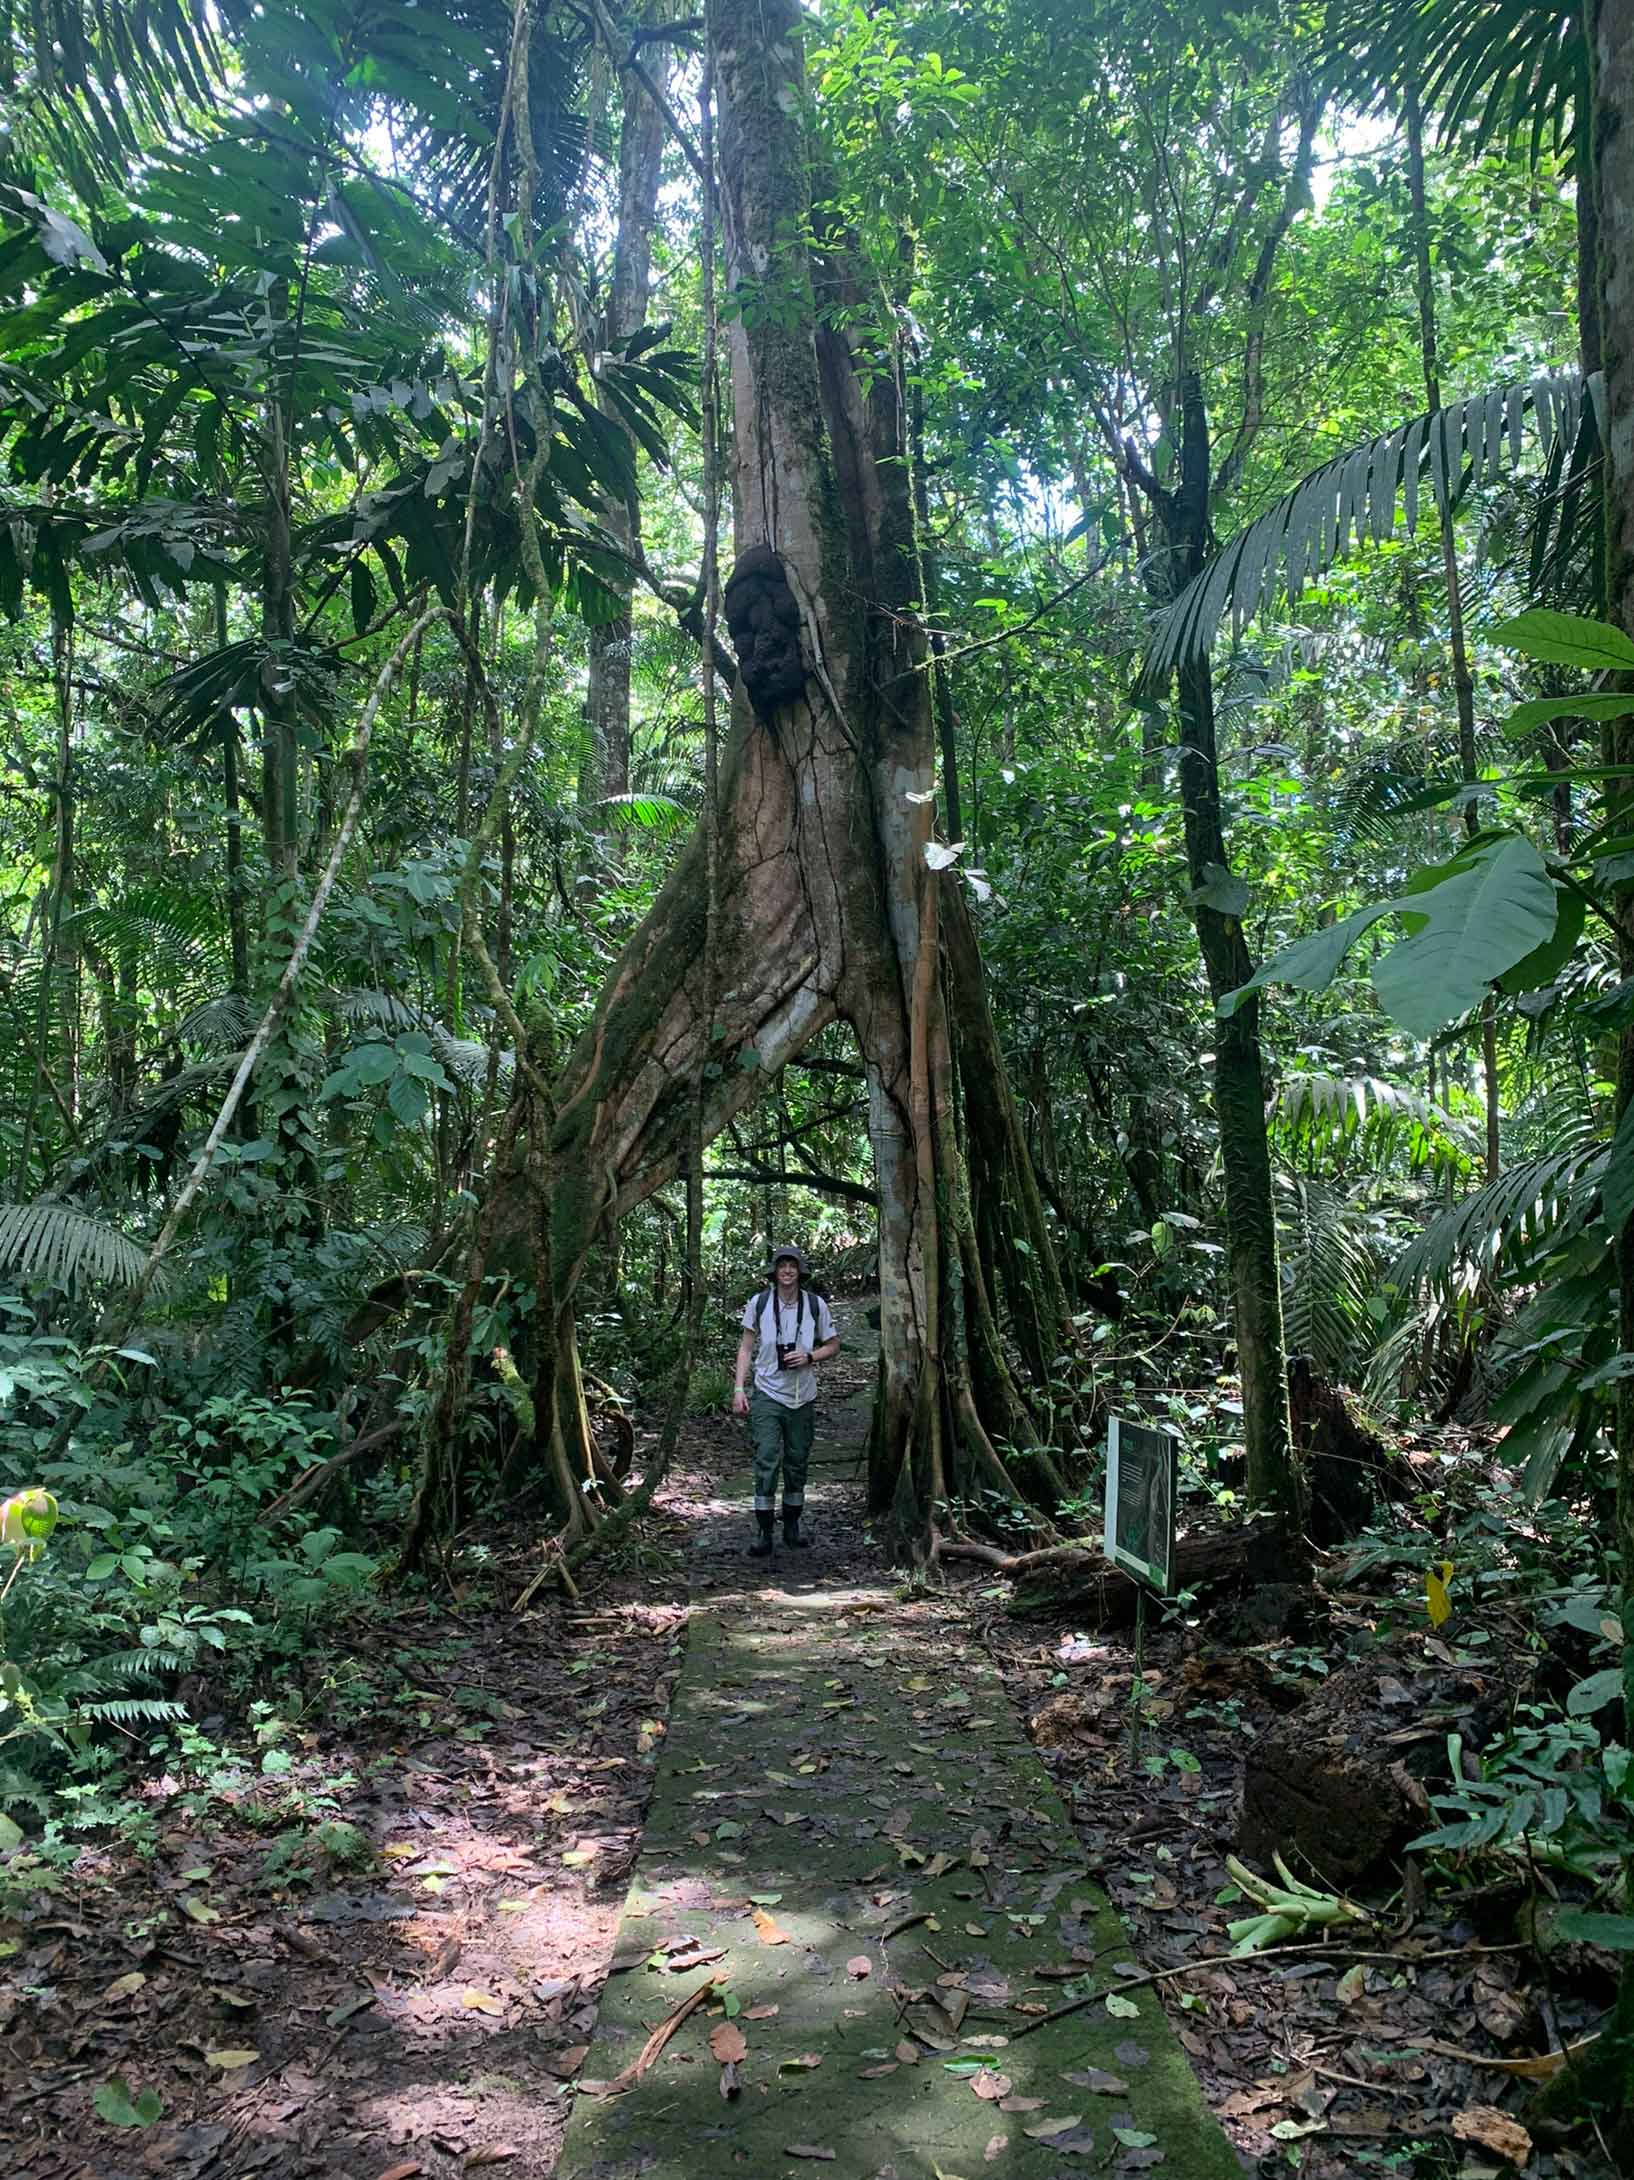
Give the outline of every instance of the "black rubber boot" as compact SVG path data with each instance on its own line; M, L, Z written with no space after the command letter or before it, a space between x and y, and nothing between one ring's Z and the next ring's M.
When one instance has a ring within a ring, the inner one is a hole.
M791 1549L805 1549L810 1547L810 1540L800 1534L801 1510L790 1511L785 1507L782 1517L784 1547Z
M756 1517L760 1533L758 1541L750 1547L750 1557L767 1557L773 1553L774 1517L770 1510L756 1510Z

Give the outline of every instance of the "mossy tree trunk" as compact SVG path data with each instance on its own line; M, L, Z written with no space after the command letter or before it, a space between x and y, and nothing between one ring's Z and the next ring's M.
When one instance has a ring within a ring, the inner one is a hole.
M882 1364L871 1451L870 1500L910 1551L932 1547L937 1504L967 1485L1010 1487L997 1438L1032 1439L1036 1421L1012 1376L994 1324L1006 1312L1031 1369L1045 1368L1070 1334L1062 1288L986 1004L957 874L929 869L936 742L903 414L894 374L859 368L895 330L864 316L844 258L813 253L798 8L791 0L714 0L708 21L720 101L721 198L731 322L732 482L737 554L770 547L797 615L798 685L755 713L740 679L719 785L719 944L711 1029L702 1011L705 882L702 838L691 844L613 972L561 1084L552 1155L555 1346L570 1352L574 1287L601 1227L683 1168L695 1071L705 1070L704 1138L713 1138L830 1020L847 1019L863 1053L879 1200ZM997 1226L1027 1243L995 1266L972 1243L972 1183L1006 1198ZM982 1113L973 1175L960 1153L967 1117L955 1098L956 1060ZM1024 1471L1033 1495L1045 1502L1061 1480L1046 1455Z

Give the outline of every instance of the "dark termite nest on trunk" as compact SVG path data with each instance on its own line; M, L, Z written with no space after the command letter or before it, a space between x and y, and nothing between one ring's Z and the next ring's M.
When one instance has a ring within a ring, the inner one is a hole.
M800 609L789 586L780 558L768 545L753 546L737 559L724 593L724 610L743 682L757 718L769 726L772 712L802 694L807 679L799 642Z

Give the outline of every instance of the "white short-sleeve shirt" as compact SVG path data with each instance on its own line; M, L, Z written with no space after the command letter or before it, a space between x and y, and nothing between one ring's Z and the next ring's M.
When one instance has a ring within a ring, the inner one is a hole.
M777 1345L805 1345L808 1349L825 1344L836 1335L827 1301L810 1290L798 1293L794 1301L785 1304L774 1290L768 1302L766 1289L761 1289L745 1303L741 1321L743 1329L759 1335L754 1368L754 1387L786 1407L799 1407L816 1400L817 1376L815 1366L786 1370L778 1368Z

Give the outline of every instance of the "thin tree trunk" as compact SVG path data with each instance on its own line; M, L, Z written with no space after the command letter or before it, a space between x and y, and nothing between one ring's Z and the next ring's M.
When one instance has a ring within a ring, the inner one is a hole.
M1416 88L1409 84L1405 97L1412 235L1423 375L1429 410L1442 407L1433 271L1430 250L1421 112ZM1439 539L1448 599L1448 634L1458 723L1461 778L1472 789L1478 776L1473 678L1469 662L1453 512L1449 498L1438 503ZM1486 1179L1495 1181L1500 1170L1500 1113L1495 1014L1490 997L1483 1005L1480 1031L1484 1078ZM1472 839L1479 829L1477 806L1472 795L1463 810L1466 834Z
M1589 0L1588 27L1593 85L1592 114L1593 178L1598 236L1598 313L1606 386L1606 593L1610 617L1634 636L1634 16L1617 0ZM1619 2000L1582 2083L1588 2094L1603 2106L1601 2119L1620 2169L1634 2169L1634 1953L1625 1956ZM1624 1628L1634 1628L1634 1379L1618 1383L1615 1428L1617 1491L1614 1542L1621 1570L1621 1611ZM1634 1352L1634 1223L1632 1219L1614 1239L1619 1303L1619 1347ZM1623 885L1614 896L1621 971L1634 976L1634 886ZM1616 1111L1619 1122L1634 1098L1634 1028L1624 1028L1619 1039ZM1611 766L1634 765L1634 721L1607 722L1602 746ZM1607 782L1606 802L1613 829L1626 828L1634 814L1634 793L1625 779ZM1634 1640L1623 1645L1624 1742L1634 1744ZM1626 1881L1634 1886L1634 1857L1625 1862Z
M1226 1235L1243 1397L1247 1493L1251 1507L1272 1509L1293 1534L1301 1524L1302 1496L1292 1450L1275 1207L1256 995L1213 1024L1216 1107L1226 1199ZM1177 689L1180 787L1194 920L1211 996L1215 1003L1250 980L1254 967L1231 895L1220 789L1211 665L1202 655L1181 668ZM1191 579L1207 559L1211 443L1200 381L1190 373L1182 385L1180 484L1156 502L1169 546L1170 579L1178 589Z
M646 324L648 313L651 247L665 130L663 113L633 73L625 72L619 167L619 214L605 323L606 347L615 350ZM632 619L632 582L625 576L613 585L622 593L623 607L615 617L589 629L586 706L587 743L579 790L582 805L629 792ZM627 551L640 544L640 509L634 494L628 502L610 502L603 508L602 521L615 542ZM646 69L660 93L667 88L672 49L662 44L649 53ZM618 423L618 410L603 397L602 411Z

